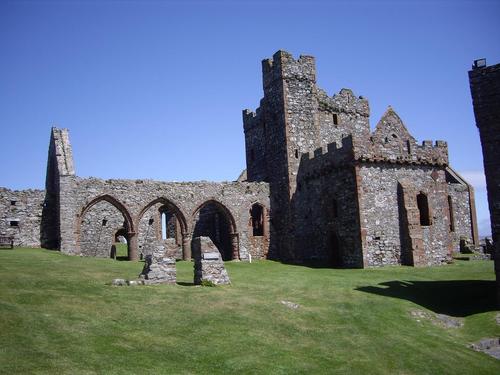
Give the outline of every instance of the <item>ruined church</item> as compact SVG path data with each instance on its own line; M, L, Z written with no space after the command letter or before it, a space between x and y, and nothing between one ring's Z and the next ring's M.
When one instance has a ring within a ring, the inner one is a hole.
M417 143L394 110L389 107L377 124L374 131L370 130L368 101L345 88L332 97L316 86L315 59L309 55L295 59L286 51L278 51L272 58L262 61L264 95L256 111L243 110L243 122L246 150L246 169L235 182L164 182L148 180L120 180L77 177L75 171L68 129L51 128L45 190L15 191L0 187L0 236L11 236L16 246L44 247L72 255L111 257L114 242L126 242L130 261L149 254L157 244L164 246L169 256L187 260L192 258L192 239L200 236L209 236L225 260L273 259L297 263L312 263L323 266L356 268L399 264L416 266L437 265L450 261L453 252L458 250L460 236L478 244L473 188L449 166L447 144L443 141Z

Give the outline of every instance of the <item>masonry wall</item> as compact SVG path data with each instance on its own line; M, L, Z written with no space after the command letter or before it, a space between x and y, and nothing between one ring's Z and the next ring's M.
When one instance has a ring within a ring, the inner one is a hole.
M100 201L88 209L85 213L82 218L80 242L80 253L85 256L104 257L110 257L111 247L115 241L115 233L122 228L126 227L124 217L120 211L110 203L106 201Z
M365 263L369 266L379 266L393 264L404 264L402 253L405 245L402 230L406 224L402 221L403 209L400 201L398 189L399 181L404 180L410 181L415 193L423 192L427 195L429 206L431 210L431 225L421 227L422 232L424 263L428 265L437 265L451 260L448 211L447 188L444 169L426 166L393 165L385 163L367 164L360 165L359 172L361 185L360 206L361 226L366 234L364 249Z
M479 130L483 154L484 167L486 178L489 205L492 229L492 235L495 246L495 266L497 285L497 301L500 306L500 63L489 67L472 69L469 73L469 77L474 109L476 124Z
M267 183L241 183L233 182L221 183L203 182L181 183L170 183L147 180L104 180L92 178L84 179L72 176L66 182L68 189L60 195L63 208L61 212L61 230L65 232L62 251L69 254L86 255L85 248L97 248L97 254L106 254L111 242L99 243L96 236L87 236L87 218L91 217L91 228L97 228L105 218L113 222L109 224L113 231L120 229L118 225L124 221L131 237L147 242L144 235L145 225L144 217L150 218L148 212L160 198L177 208L180 215L179 219L183 222L183 243L190 248L190 242L195 226L198 209L208 202L216 202L226 209L229 217L234 221L233 236L238 245L239 258L245 260L250 252L256 259L263 250L253 249L248 224L250 217L249 210L253 203L257 202L269 208L269 189ZM112 239L111 231L105 235ZM117 209L109 211L110 205ZM99 204L103 199L106 204ZM155 233L159 233L156 227Z
M331 267L343 267L358 268L363 267L363 258L360 240L360 236L354 167L347 165L321 170L316 173L302 175L299 171L299 184L292 200L292 204L296 225L295 235L296 249L300 261L316 263Z
M42 213L44 202L45 192L42 190L22 190L22 191L0 188L0 236L8 236L13 237L15 246L32 247L40 247Z
M452 240L453 251L457 253L460 249L460 237L466 237L472 242L474 238L472 216L470 202L470 196L469 187L466 185L456 184L448 184L448 193L451 199L452 205L453 224L453 229L450 233Z

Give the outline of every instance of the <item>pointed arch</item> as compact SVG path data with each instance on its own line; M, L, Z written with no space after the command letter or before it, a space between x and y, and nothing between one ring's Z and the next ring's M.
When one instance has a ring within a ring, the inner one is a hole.
M237 229L236 222L232 213L224 204L214 199L209 199L198 206L193 212L191 220L192 220L193 238L200 236L209 236L220 252L223 260L234 260L239 259L239 236Z
M145 206L141 210L137 217L136 222L136 227L138 227L140 221L145 213L153 206L159 203L166 207L174 213L179 221L180 226L181 230L181 234L184 234L188 232L188 228L186 218L183 213L176 204L169 199L164 197L160 197L155 199L150 202Z
M96 204L102 201L105 201L109 203L119 210L123 215L128 226L128 231L134 232L135 226L131 215L126 207L119 200L108 194L104 194L96 197L91 200L83 207L78 216L80 220L78 220L81 226L81 220L87 211L91 208ZM80 233L78 230L78 234Z
M93 198L85 204L77 215L76 220L76 227L75 234L77 247L81 252L82 230L82 226L86 213L97 204L101 202L106 202L108 203L121 213L124 219L124 228L128 233L128 258L131 260L136 260L137 258L134 239L135 233L135 226L131 214L124 204L114 197L108 194L104 194ZM102 226L106 226L107 220L103 218Z
M249 225L250 223L251 232L253 236L268 236L267 219L267 208L262 203L258 202L254 202L251 206L249 211L250 215L250 220Z
M231 212L225 205L218 201L214 199L209 199L198 206L194 211L191 218L195 218L198 212L204 207L208 205L212 204L218 208L224 215L230 224L231 232L232 233L237 233L237 229L236 222L232 213Z

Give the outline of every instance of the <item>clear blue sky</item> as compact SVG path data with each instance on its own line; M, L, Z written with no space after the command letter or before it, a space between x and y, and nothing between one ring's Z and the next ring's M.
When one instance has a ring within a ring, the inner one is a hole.
M500 63L500 1L264 1L7 1L0 1L0 117L3 158L0 176L0 186L16 189L43 188L49 132L52 125L70 129L77 175L107 178L150 178L160 180L234 180L245 166L241 110L245 108L255 109L262 95L260 61L282 48L296 55L309 54L317 58L318 85L332 95L345 86L370 100L372 128L388 105L392 105L417 139L448 140L452 166L471 180L476 189L480 233L487 235L489 228L480 143L473 116L467 73L474 58L486 57L489 64Z

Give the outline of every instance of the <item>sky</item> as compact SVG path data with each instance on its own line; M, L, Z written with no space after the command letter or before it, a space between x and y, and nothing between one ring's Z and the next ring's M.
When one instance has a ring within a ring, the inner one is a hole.
M117 1L4 1L0 1L0 120L3 161L1 165L0 186L16 189L44 188L50 127L69 128L77 176L107 178L147 178L166 181L235 180L245 167L244 141L241 110L256 108L262 95L261 61L282 48L297 57L301 54L316 56L318 85L331 96L345 87L369 99L371 112L370 121L372 129L390 104L417 140L444 140L448 142L451 166L475 186L480 235L491 234L480 143L474 118L467 73L474 59L486 57L488 65L500 63L500 0L452 1Z

